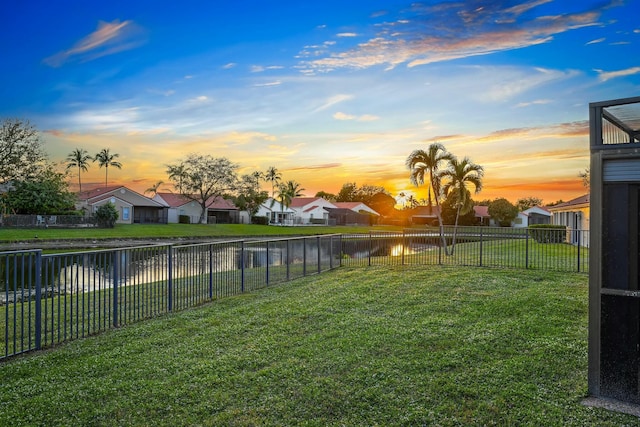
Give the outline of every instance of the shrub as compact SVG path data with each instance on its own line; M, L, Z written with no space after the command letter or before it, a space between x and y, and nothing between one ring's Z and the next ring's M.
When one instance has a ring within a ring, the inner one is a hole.
M268 225L269 221L269 218L265 216L253 216L251 219L251 223L253 224L264 225Z
M116 222L119 216L118 212L114 204L109 202L104 205L100 206L96 211L94 215L96 219L98 227L107 228L114 228Z
M179 223L182 224L190 224L190 217L187 215L179 215Z
M531 237L535 239L539 243L560 243L565 242L566 238L566 226L562 225L542 224L530 225L530 233Z

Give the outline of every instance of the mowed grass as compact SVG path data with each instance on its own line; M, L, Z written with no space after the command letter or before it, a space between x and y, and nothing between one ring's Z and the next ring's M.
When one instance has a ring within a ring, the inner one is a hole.
M197 425L278 426L334 426L459 425L606 426L638 425L638 418L581 405L587 391L587 280L586 275L535 271L413 266L343 268L153 319L45 351L19 357L0 364L0 425L169 426Z
M352 227L340 226L336 227L316 226L300 226L290 227L249 224L219 224L215 225L197 224L118 224L113 228L0 228L0 242L10 242L37 239L41 240L54 239L104 239L125 238L150 239L184 237L227 237L250 236L277 236L329 234L336 233L356 233L369 232L369 230L384 231L402 231L400 227L387 226L367 227Z

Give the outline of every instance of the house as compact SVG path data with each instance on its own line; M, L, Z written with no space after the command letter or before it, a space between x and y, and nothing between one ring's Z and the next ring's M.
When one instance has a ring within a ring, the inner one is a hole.
M160 203L134 191L124 186L111 186L109 187L100 187L84 191L78 195L78 200L76 204L76 209L92 214L101 206L110 203L114 205L118 213L118 219L116 223L121 224L144 223L167 223L167 207Z
M297 197L292 199L290 206L295 212L294 223L302 225L314 224L323 225L329 225L329 212L324 208L337 208L334 204L320 197Z
M197 201L180 194L165 192L160 192L155 195L153 199L164 206L168 208L167 222L172 223L178 223L181 215L189 218L189 223L199 223L202 211L201 204ZM206 205L207 210L204 223L214 224L219 223L238 223L240 214L238 209L232 202L221 197L217 196L208 199Z
M539 206L534 206L523 211L523 213L527 215L527 226L542 224L550 224L552 215L548 208Z
M570 243L575 244L579 244L583 246L589 246L589 237L588 233L580 233L580 231L589 230L590 212L590 195L586 194L566 202L553 206L546 207L552 213L551 224L566 226L569 231L577 231L570 234Z
M329 225L359 225L368 226L376 224L379 217L366 211L357 212L347 208L324 208L328 213Z
M288 225L293 225L293 219L296 213L293 209L284 207L280 202L272 198L269 198L261 205L256 214L255 217L266 217L269 224Z
M495 225L492 221L490 215L488 211L488 206L474 206L473 208L476 218L478 225L485 226Z

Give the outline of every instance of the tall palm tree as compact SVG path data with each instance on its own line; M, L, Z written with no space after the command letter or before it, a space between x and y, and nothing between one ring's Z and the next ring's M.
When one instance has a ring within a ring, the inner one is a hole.
M120 156L116 153L111 154L109 148L104 148L98 153L94 156L93 161L99 163L99 167L105 167L105 187L107 187L108 179L108 168L111 166L120 169L122 168L122 164L114 159Z
M484 171L483 167L473 163L467 156L461 161L453 157L449 162L448 168L440 173L441 178L447 181L442 187L443 192L446 196L450 194L454 197L456 210L456 216L451 251L451 255L453 255L456 242L456 235L459 217L462 214L468 213L474 207L471 198L471 193L468 187L470 185L474 185L476 194L480 192L482 188L482 179L484 175Z
M66 168L67 170L78 167L79 194L82 192L81 185L81 171L87 172L89 165L89 161L93 159L85 149L77 148L70 153L69 153L66 159L67 164Z
M427 178L429 186L429 198L431 198L431 190L433 190L435 202L437 207L437 215L442 243L446 255L448 254L446 240L443 230L443 223L440 208L441 182L440 173L441 164L452 159L453 155L449 153L443 145L439 143L434 143L429 146L427 150L414 150L408 157L405 163L410 172L410 178L412 183L417 186L421 185L425 183L425 178Z
M273 166L270 166L264 175L264 179L268 182L271 182L272 187L272 191L271 194L272 200L275 196L275 186L280 182L282 178L282 174Z
M285 207L289 208L293 199L302 195L302 193L305 189L301 187L299 183L292 180L290 180L285 183L281 183L278 187L278 198L281 205L281 211L283 212Z

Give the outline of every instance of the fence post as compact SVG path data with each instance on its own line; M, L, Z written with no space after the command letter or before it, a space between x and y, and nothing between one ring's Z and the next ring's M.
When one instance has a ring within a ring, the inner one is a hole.
M330 270L333 269L333 241L334 235L330 235L329 238L329 268Z
M168 268L168 276L167 287L168 297L167 295L168 306L167 308L170 313L173 308L173 246L169 244L167 251L168 260L167 264Z
M321 239L319 235L317 238L317 272L320 273L321 273Z
M113 290L112 294L113 298L113 327L116 328L119 326L119 319L118 315L119 311L119 288L119 274L120 270L119 266L120 262L120 250L116 250L112 252L113 256L112 282Z
M581 245L581 241L582 231L580 230L576 230L577 242L577 272L580 272L581 267L580 266L580 259Z
M270 274L269 267L269 263L270 265L269 258L269 242L267 239L266 244L266 286L270 285L269 284L269 272Z
M402 235L401 261L401 265L403 265L404 267L405 261L405 253L406 237L405 230L403 230Z
M244 241L245 240L241 241L241 258L240 262L241 272L241 293L244 293L245 285L245 254Z
M287 281L290 280L290 239L287 239L286 242L286 277Z
M209 300L213 299L213 244L209 244Z
M371 261L372 243L372 233L370 230L369 235L369 240L368 257L368 265L371 266Z
M306 276L307 274L306 267L307 263L306 238L302 238L303 246L303 276Z
M525 261L525 268L528 269L529 267L529 227L528 227L524 230L526 230L526 242Z
M42 296L42 251L38 250L36 253L35 280L35 328L35 350L41 350L42 318L42 304L41 300Z
M479 259L479 266L482 267L483 263L483 227L481 227L480 230L480 240Z

